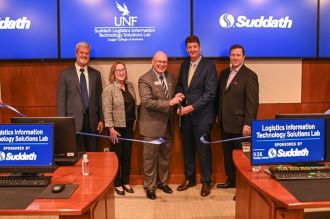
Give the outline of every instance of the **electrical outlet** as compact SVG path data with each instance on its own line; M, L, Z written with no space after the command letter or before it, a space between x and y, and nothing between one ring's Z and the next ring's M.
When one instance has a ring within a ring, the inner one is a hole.
M103 149L105 153L106 152L109 152L109 147L108 149L107 147Z

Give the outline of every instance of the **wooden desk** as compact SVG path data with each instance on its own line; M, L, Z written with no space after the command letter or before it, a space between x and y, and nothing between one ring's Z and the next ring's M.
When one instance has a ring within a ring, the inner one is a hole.
M51 184L62 183L74 183L79 185L73 194L69 199L35 199L26 209L20 210L0 210L0 218L21 219L40 219L44 218L51 219L82 219L106 219L115 218L114 197L114 191L113 182L117 171L118 165L117 156L111 152L104 153L100 152L87 153L90 161L90 176L83 176L81 173L81 160L77 162L74 166L68 166L60 167L54 172Z
M304 218L304 209L309 208L323 208L330 207L330 201L314 202L300 202L274 179L269 175L263 171L264 166L261 171L256 173L251 170L250 160L243 154L241 150L236 150L233 154L233 158L237 169L236 188L236 207L235 211L236 219L260 219L258 218L267 219L300 219Z

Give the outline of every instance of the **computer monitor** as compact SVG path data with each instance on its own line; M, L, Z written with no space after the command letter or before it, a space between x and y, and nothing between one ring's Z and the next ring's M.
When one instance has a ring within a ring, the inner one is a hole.
M293 119L260 120L255 120L252 122L251 147L251 161L252 165L281 165L286 164L313 165L324 162L325 158L325 120L318 118L311 119L307 118L297 118Z
M54 142L53 133L53 124L0 124L0 172L5 173L36 174L52 172L54 171L53 151L53 140Z
M92 46L90 57L99 59L110 58L148 58L153 56L154 52L161 49L170 57L186 57L186 53L184 40L186 36L190 35L190 29L191 23L190 14L191 12L189 0L176 0L154 1L150 0L128 1L116 1L102 0L92 1L70 0L61 0L59 6L60 40L61 58L75 58L75 46L77 42L82 41L89 42Z
M56 0L31 0L27 1L15 0L0 0L0 49L0 60L21 59L58 59L58 7L57 9L58 1Z
M77 152L76 136L75 125L75 121L74 117L12 117L11 120L12 123L32 123L36 124L53 123L54 125L54 157L69 156L75 156Z
M317 37L318 1L302 0L278 0L256 1L246 0L194 0L192 17L193 21L193 31L195 35L199 36L202 46L202 54L206 57L228 57L230 47L234 44L240 44L245 46L247 57L270 58L292 58L309 57L313 58L317 56ZM324 16L324 28L320 30L329 29L328 20L329 16ZM329 34L322 33L323 44L328 44ZM325 7L324 14L329 14L329 7ZM329 54L329 50L325 53Z
M324 119L325 121L325 161L329 162L330 160L330 114L322 113L298 113L296 114L276 114L275 117L277 119L312 119L317 118Z

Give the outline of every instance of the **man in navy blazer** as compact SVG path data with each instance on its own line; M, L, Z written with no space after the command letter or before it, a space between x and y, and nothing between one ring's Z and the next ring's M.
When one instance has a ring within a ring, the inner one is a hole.
M226 69L221 73L219 81L218 104L218 117L220 125L222 139L227 139L245 136L251 136L251 124L253 119L256 119L259 102L259 89L258 78L255 72L251 70L244 65L245 53L243 46L235 44L230 49L230 63L231 67ZM217 185L218 188L232 188L236 186L236 170L233 162L232 155L233 150L241 148L241 141L237 140L238 141L229 141L223 143L223 150L225 170L228 178L226 182Z
M180 75L178 83L177 92L184 94L185 98L182 103L182 107L177 111L182 117L182 121L181 132L184 158L185 178L185 182L178 186L177 191L183 191L196 184L195 150L197 150L200 158L201 172L201 179L202 185L201 196L205 197L210 194L210 189L212 166L211 148L209 144L204 144L200 141L200 137L204 135L209 136L210 132L215 116L215 99L217 87L217 78L215 65L209 60L201 56L201 48L199 38L193 35L186 38L186 49L190 57L190 58L182 63L180 71Z
M76 46L76 60L75 65L69 67L62 72L58 85L57 102L57 112L58 116L71 116L75 118L75 125L76 131L92 133L101 133L103 129L103 123L101 99L102 91L102 85L100 72L88 65L90 54L90 45L84 42L79 42ZM88 136L77 135L77 140L78 150L82 150L83 145L87 151L97 151L97 138ZM86 94L88 99L84 107L84 103L82 91L80 82L81 80L81 74L84 74L86 82L87 88Z

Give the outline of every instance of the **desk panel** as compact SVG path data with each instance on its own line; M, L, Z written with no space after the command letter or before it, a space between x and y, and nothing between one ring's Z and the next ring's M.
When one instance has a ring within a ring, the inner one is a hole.
M21 218L39 218L45 218L49 219L56 218L74 219L83 218L114 218L115 216L113 181L117 172L118 164L117 158L115 154L111 152L92 152L88 154L90 162L90 176L83 176L81 172L81 160L72 166L63 166L58 168L52 175L52 184L63 183L63 184L74 183L80 185L69 199L36 199L26 209L20 210L0 210L0 218L8 218L12 219Z
M297 219L304 218L304 208L321 208L330 207L330 201L305 202L301 202L298 200L290 193L277 181L268 174L264 172L265 167L264 166L260 172L252 172L252 168L249 159L243 154L241 150L235 150L233 154L234 162L236 166L237 175L236 200L236 218L242 218L246 219L261 218L280 219L284 218Z

